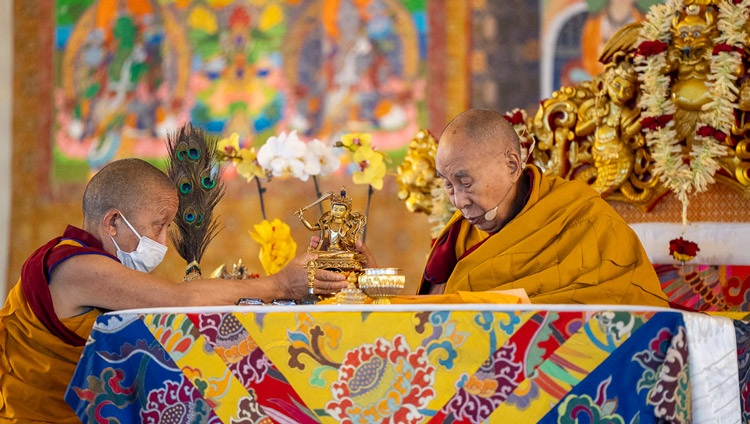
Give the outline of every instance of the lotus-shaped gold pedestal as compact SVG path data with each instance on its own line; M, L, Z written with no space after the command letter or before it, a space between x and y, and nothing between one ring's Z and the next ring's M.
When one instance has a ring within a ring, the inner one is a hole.
M347 277L347 281L349 282L349 286L343 289L335 295L336 303L339 304L361 304L365 303L366 297L362 290L357 287L357 274L354 272L350 272Z

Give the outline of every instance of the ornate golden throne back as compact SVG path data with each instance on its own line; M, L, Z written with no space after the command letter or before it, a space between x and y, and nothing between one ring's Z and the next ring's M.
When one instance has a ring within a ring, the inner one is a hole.
M584 181L600 193L630 221L671 221L688 218L688 206L697 213L690 213L690 220L748 221L749 216L746 199L750 199L750 154L748 150L750 123L750 82L745 74L748 61L748 6L727 1L707 0L668 1L652 8L643 22L626 25L608 41L600 58L606 69L591 81L557 90L541 106L533 117L523 120L524 129L536 137L538 143L531 160L547 174ZM709 211L738 200L746 206L725 217ZM658 208L658 204L667 202L669 208ZM705 201L711 208L700 207Z

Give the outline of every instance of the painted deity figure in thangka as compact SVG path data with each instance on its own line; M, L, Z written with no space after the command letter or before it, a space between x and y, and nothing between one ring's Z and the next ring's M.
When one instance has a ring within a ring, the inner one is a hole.
M334 134L342 127L376 134L381 148L390 149L403 147L405 140L417 131L417 103L422 97L424 86L420 62L426 58L419 50L420 25L412 16L414 12L399 2L379 0L366 1L343 0L335 2L308 2L296 12L285 38L283 62L290 88L285 111L290 127L302 134L315 135L319 138Z
M65 18L68 22L59 24L57 34L64 34L56 44L56 57L60 60L56 70L55 148L60 152L60 159L55 159L63 169L76 163L96 170L115 158L136 156L144 158L161 158L164 154L164 137L186 118L188 111L185 106L190 61L187 41L175 15L169 8L144 2L126 2L118 6L119 2L87 2L92 4Z

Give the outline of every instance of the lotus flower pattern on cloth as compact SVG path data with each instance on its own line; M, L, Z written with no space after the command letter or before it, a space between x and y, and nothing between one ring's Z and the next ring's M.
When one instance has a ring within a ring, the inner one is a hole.
M427 405L436 396L433 386L435 375L435 367L431 365L423 346L411 351L404 337L400 335L390 342L382 338L377 339L374 344L364 344L347 353L344 362L339 369L338 378L331 386L332 393L335 400L328 403L325 409L341 423L389 423L394 424L422 422L423 417L419 410Z

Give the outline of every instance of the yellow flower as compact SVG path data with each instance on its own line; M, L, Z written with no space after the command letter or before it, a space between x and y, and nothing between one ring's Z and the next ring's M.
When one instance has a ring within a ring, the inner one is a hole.
M239 139L239 135L235 132L228 137L220 140L217 144L217 154L219 161L230 161L237 169L237 173L246 178L248 182L257 177L265 177L265 173L257 160L257 154L254 148L240 148Z
M248 148L242 148L239 153L241 160L236 166L238 174L246 178L248 182L257 177L260 178L266 176L265 172L259 164L257 160L257 154L254 148L246 149Z
M189 25L194 29L201 30L209 34L215 34L218 28L216 16L212 12L212 11L202 6L198 6L191 11L188 21Z
M378 191L383 188L383 179L386 173L386 166L383 154L374 150L368 146L357 149L352 155L354 162L359 165L360 170L353 173L353 182L356 184L368 184Z
M371 148L371 140L372 136L368 133L350 133L342 136L341 144L347 149L353 152L360 148L365 148L363 147Z
M241 162L242 160L240 153L239 136L235 131L229 137L219 140L217 144L217 152L220 160L224 161L231 160L235 165Z
M285 266L289 261L295 257L297 246L291 235L290 228L287 224L278 219L272 221L264 220L259 224L254 225L254 231L250 232L251 237L261 245L259 256L260 261L267 275L275 274Z

